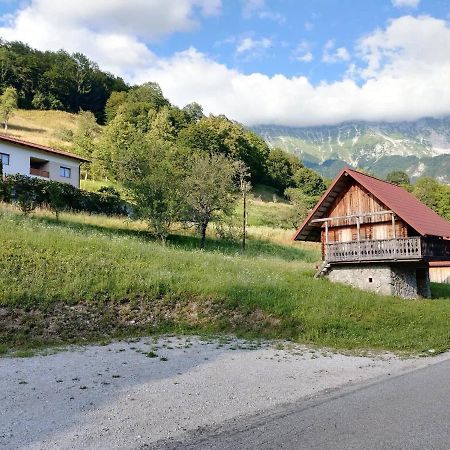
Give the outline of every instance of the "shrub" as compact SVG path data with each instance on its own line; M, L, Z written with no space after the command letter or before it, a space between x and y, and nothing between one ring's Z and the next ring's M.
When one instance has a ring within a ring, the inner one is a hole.
M25 215L39 206L44 206L50 208L58 217L59 211L81 211L109 215L126 215L126 204L121 200L120 195L114 188L101 188L98 193L84 191L68 184L54 181L49 181L17 174L12 176L5 177L0 183L0 200L7 202L16 202Z

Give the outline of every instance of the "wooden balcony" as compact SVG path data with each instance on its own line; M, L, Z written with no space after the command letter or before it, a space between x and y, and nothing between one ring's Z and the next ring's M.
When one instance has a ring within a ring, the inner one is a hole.
M427 260L450 260L450 240L444 240L435 238L413 237L408 238L403 238L372 240L365 240L340 243L333 243L325 244L325 261L332 263L340 262L344 263L349 262L370 261Z
M49 178L49 172L47 171L35 168L30 168L30 175L38 176L46 178Z

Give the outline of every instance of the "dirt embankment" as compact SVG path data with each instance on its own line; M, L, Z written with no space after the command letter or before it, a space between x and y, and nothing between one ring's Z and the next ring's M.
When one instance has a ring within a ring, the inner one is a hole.
M227 308L223 302L210 299L194 298L178 299L162 297L154 300L142 299L126 300L120 303L109 302L95 303L82 303L71 305L60 303L54 304L44 309L0 308L0 343L6 347L17 347L45 344L55 344L99 340L116 336L162 331L185 331L238 332L249 333L264 332L268 335L275 330L281 330L281 319L267 313L259 309L248 311L232 308Z

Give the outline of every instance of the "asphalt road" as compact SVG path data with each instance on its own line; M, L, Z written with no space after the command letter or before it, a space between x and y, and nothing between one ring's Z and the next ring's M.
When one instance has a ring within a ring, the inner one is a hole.
M214 429L204 429L185 435L180 441L160 441L155 448L166 449L327 449L450 449L450 359L446 361L394 377L384 377L367 384L350 386L305 400L290 404L276 410L266 411L252 417L240 418Z

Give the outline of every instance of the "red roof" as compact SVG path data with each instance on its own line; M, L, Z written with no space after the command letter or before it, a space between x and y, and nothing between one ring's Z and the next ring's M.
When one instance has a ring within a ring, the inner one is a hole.
M0 141L6 142L14 144L19 145L33 149L63 156L78 160L84 162L91 162L85 158L75 154L61 150L26 141L7 135L0 134Z
M347 177L349 176L371 193L402 220L423 236L434 236L446 238L450 238L450 222L440 216L404 189L388 182L345 167L338 175L300 227L294 236L294 240L320 240L320 224L310 224L311 220L325 217L329 207L337 196L347 184Z

